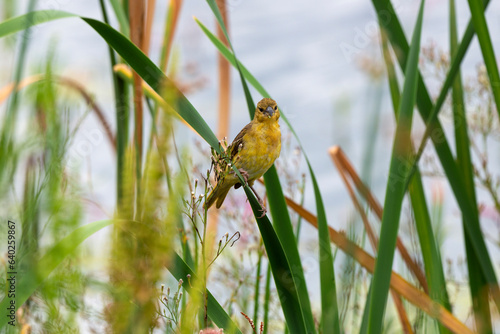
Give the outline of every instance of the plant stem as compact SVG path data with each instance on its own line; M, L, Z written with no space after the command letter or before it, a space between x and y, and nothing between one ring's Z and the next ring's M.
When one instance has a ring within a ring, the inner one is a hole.
M125 81L112 69L118 64L115 53L112 47L108 44L109 57L110 59L114 90L116 114L116 136L117 158L117 208L120 209L123 192L123 175L125 152L128 139L128 96ZM104 0L99 0L104 22L109 25L109 22Z
M208 326L208 306L207 283L207 272L208 270L206 262L206 241L207 219L207 215L208 209L204 209L203 230L203 240L201 244L202 248L203 273L203 292L204 314L204 327L207 328Z
M254 324L257 324L258 319L259 301L259 295L261 275L261 270L263 254L262 245L262 239L261 237L259 244L258 260L256 276L254 291L254 314L253 318Z

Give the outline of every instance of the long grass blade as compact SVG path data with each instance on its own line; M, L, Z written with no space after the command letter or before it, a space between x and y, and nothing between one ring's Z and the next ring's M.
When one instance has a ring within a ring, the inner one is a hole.
M116 176L116 203L118 208L121 207L123 196L123 176L125 153L126 148L128 144L128 127L129 121L128 98L128 93L127 88L123 80L119 77L117 73L112 70L114 96L115 102L116 135L116 141L115 145L117 153ZM114 50L108 45L108 52L112 69L117 65L117 58ZM99 0L101 10L105 24L109 24L108 16L104 0ZM128 23L125 27L128 29ZM128 30L127 31L126 35L129 35ZM114 2L116 5L116 0ZM119 9L121 10L121 5Z
M161 96L166 89L173 97L168 102L172 101L174 110L210 145L216 150L220 151L217 138L202 117L189 101L169 78L140 50L134 45L124 36L115 30L99 21L88 18L81 18L86 22L102 36L142 78L146 82Z
M382 53L384 61L386 68L387 74L392 105L395 112L397 112L400 101L400 92L399 85L394 64L392 58L391 51L388 44L388 39L387 34L384 28L380 26L381 43Z
M271 270L269 266L268 267L266 271L266 283L265 287L264 304L263 310L264 314L263 321L264 325L264 329L262 334L267 334L269 327L269 316L270 310L271 288Z
M135 181L137 194L142 194L141 176L143 171L143 102L142 79L137 72L133 72L133 85L134 127L134 135L133 139L135 146L135 173L136 177ZM145 1L139 0L129 2L129 14L130 40L146 54L147 50L142 49L145 38ZM142 200L141 196L137 196L136 211L136 217L140 217L142 214L141 204Z
M313 171L309 160L306 158L310 174L312 179L316 202L316 206L318 218L318 228L320 271L321 303L322 309L321 322L323 333L340 333L340 327L337 300L335 278L333 263L334 263L332 253L330 241L328 237L328 225L326 217L326 213L316 177Z
M390 282L390 278L398 230L402 204L405 192L404 186L405 174L406 163L411 157L411 129L414 105L416 100L418 72L418 59L420 48L420 39L423 16L424 1L422 1L415 27L405 74L406 74L401 101L399 108L396 132L393 147L384 207L377 260L372 282L372 291L370 300L365 307L369 307L368 333L381 333L382 325Z
M152 28L154 21L154 17L156 4L156 0L148 0L147 2L145 20L145 25L144 38L142 42L141 49L146 53L144 54L149 55L152 33Z
M457 164L462 175L469 200L473 204L471 209L475 210L474 215L478 216L477 204L473 174L473 166L469 149L470 145L467 124L465 105L460 71L458 71L452 87L452 104L455 132L455 139L457 155ZM474 252L470 238L465 230L466 220L462 218L467 258L467 263L469 274L469 284L472 298L472 302L476 325L478 332L483 333L492 333L492 328L488 292L486 279L480 269L478 260ZM457 28L455 4L454 0L449 0L450 10L450 54L456 53L457 49Z

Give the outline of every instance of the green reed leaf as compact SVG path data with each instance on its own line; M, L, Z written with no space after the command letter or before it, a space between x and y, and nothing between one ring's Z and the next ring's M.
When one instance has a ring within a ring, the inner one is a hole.
M406 68L404 85L399 108L396 131L393 147L385 200L376 265L372 281L371 293L369 301L365 307L369 308L367 333L381 333L383 320L389 289L391 275L402 204L405 193L405 181L408 161L411 161L411 134L413 111L416 99L418 76L418 60L420 48L420 39L423 16L424 1L422 1L415 26Z

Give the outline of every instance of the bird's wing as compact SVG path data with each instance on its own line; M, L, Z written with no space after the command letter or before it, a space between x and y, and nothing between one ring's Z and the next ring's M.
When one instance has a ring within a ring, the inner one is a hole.
M231 160L236 156L240 149L240 147L243 148L244 144L243 139L244 135L248 133L252 127L252 123L250 123L246 125L234 139L230 147L230 156Z

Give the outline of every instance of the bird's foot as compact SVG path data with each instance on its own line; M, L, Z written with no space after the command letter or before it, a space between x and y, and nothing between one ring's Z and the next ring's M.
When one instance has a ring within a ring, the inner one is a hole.
M256 197L261 208L259 211L263 214L257 218L262 218L266 215L267 211L267 210L265 206L264 202L260 197L251 184L250 186L249 184L250 189L252 190Z
M245 170L241 168L242 169L238 169L238 170L245 181L247 184L248 182L249 174Z
M266 214L267 213L267 209L266 209L262 200L260 199L259 198L259 203L261 207L261 209L259 211L262 213L260 217L259 215L259 218L263 218Z

